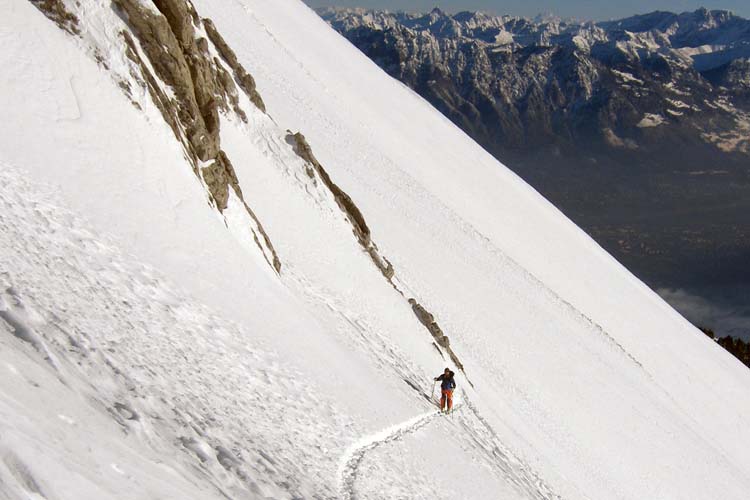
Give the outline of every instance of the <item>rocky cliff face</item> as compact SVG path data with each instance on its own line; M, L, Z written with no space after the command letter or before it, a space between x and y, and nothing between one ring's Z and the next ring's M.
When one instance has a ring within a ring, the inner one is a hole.
M750 22L728 12L701 10L682 14L659 12L606 23L579 23L556 20L533 20L466 12L449 15L437 9L423 15L347 9L321 9L321 16L392 76L414 89L488 150L532 184L634 271L654 286L699 286L721 282L750 282L750 275L742 263L750 252L750 227L746 217L750 188Z
M230 113L247 123L247 114L240 101L240 94L261 111L265 113L265 106L255 87L254 79L239 63L234 53L225 42L210 19L201 18L192 3L186 0L113 0L111 6L123 20L124 26L119 29L120 48L111 47L111 41L100 40L95 33L82 31L75 11L81 6L60 0L33 0L33 4L62 29L80 38L102 67L110 71L136 107L143 108L140 93L147 95L182 146L185 157L205 186L212 204L221 212L227 209L231 191L240 201L247 215L255 242L270 265L279 273L282 265L265 230L245 199L230 159L221 148L220 113ZM110 67L112 58L118 59L125 55L117 66L127 72L122 74Z

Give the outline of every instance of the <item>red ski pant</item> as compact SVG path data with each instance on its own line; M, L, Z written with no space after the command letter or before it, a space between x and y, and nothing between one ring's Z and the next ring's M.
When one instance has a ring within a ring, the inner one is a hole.
M452 409L452 401L453 389L441 389L441 410L445 409L447 402L447 409L450 410Z

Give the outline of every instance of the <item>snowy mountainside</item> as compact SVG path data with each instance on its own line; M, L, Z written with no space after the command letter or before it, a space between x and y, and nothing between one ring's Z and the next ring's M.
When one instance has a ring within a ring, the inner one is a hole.
M750 483L743 422L750 409L747 370L682 319L538 195L408 89L392 81L300 2L146 0L10 2L0 29L1 103L7 118L0 123L1 370L0 493L9 498L714 498L742 498ZM432 403L433 377L449 364L458 372L457 411L440 417ZM677 337L687 337L682 353L668 350Z
M3 444L17 443L15 449L5 450L0 476L12 495L35 493L47 498L100 498L126 495L143 498L152 495L171 498L211 496L217 493L211 482L224 482L231 496L247 488L282 497L281 483L305 496L332 491L307 479L321 475L321 462L296 452L281 455L279 447L309 450L331 446L329 439L339 440L333 449L343 449L347 434L356 437L352 423L345 420L330 399L306 384L277 357L258 350L256 341L250 344L251 333L225 321L170 287L156 270L134 262L49 199L48 190L30 187L15 169L3 163L3 265L0 315L4 329L27 343L14 350L15 338L2 335L5 389L33 387L30 391L4 391L3 415L6 426ZM55 469L63 464L73 477L69 486L46 480L33 473L23 474L25 468ZM196 457L209 481L190 479ZM310 421L311 410L319 405L329 412L328 417ZM257 476L240 466L239 458L264 472ZM175 456L169 451L179 442L189 452ZM236 447L242 441L257 443L254 449ZM56 438L50 442L38 439L40 431ZM24 414L27 422L14 422L13 413ZM303 422L310 432L294 432ZM276 449L272 459L263 449ZM131 482L124 493L122 478ZM293 431L294 444L284 438ZM46 363L32 361L41 355ZM95 476L87 469L95 464ZM85 411L93 405L100 411ZM59 398L58 391L71 398Z

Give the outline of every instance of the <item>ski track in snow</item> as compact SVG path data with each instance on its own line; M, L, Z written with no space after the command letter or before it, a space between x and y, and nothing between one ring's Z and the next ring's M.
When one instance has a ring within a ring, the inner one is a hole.
M348 500L356 500L355 484L359 465L365 457L366 453L378 447L399 439L424 427L440 414L439 410L434 410L418 416L363 438L351 446L346 452L341 462L341 466L339 470L340 492L342 498Z
M484 453L487 465L498 472L526 498L545 500L557 500L561 498L552 491L540 476L503 446L495 432L464 393L463 397L466 402L455 406L447 421L451 425L459 425L461 436L466 436L471 445ZM339 488L341 497L347 500L354 500L358 498L355 487L359 468L368 452L401 439L424 428L442 413L438 410L432 410L362 438L347 449L341 460L339 471Z
M542 500L560 499L535 472L502 443L496 432L482 416L465 391L459 391L461 403L457 404L448 422L461 428L460 434L468 437L471 445L480 452L486 465L497 472L516 488L520 495L528 498ZM431 404L435 404L434 399L419 387L418 381L422 379L416 367L412 367L403 354L386 339L353 314L344 310L343 306L328 294L318 290L304 278L296 275L287 268L287 273L312 302L318 302L341 317L355 332L354 340L374 357L378 364L394 371L418 394ZM349 447L341 460L339 471L339 487L342 498L353 499L357 498L355 487L359 467L368 452L418 431L430 423L441 412L432 410L364 437Z

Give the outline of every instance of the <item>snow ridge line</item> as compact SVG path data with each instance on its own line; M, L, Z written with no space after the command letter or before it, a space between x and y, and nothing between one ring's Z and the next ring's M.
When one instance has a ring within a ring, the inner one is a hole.
M343 457L339 469L339 490L344 500L355 500L354 486L359 466L367 452L382 445L395 441L424 427L436 417L440 415L440 410L434 410L422 414L368 436L364 437L348 448Z

